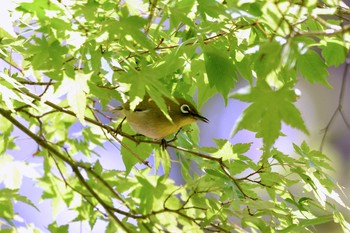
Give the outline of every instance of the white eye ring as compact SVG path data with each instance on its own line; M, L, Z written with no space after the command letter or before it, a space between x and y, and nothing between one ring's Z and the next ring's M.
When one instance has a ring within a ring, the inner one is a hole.
M184 105L181 105L180 109L182 113L186 114L190 113L190 107L186 104L182 104Z

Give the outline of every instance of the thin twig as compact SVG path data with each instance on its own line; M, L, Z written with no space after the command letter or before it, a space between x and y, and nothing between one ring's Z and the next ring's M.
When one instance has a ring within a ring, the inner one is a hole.
M327 37L339 35L349 32L350 32L350 25L345 25L345 26L338 30L330 29L328 29L324 31L303 31L297 30L295 27L296 33L295 37L296 36L327 36Z
M209 160L216 161L220 166L224 172L235 184L243 195L245 197L252 199L254 199L245 194L245 193L239 185L236 179L231 176L227 171L227 167L221 158L214 157L180 147L171 144L167 145L167 146L175 149L181 151L192 154L199 157ZM110 133L122 146L126 146L117 136L117 133L124 137L128 138L136 143L145 143L156 144L161 145L161 142L157 141L145 140L140 140L136 138L121 131L115 132L115 130L109 126L101 123L93 119L85 117L85 120L100 127ZM44 103L60 111L73 116L76 116L74 112L67 110L48 101L45 101ZM40 100L41 98L33 94L26 91L20 91L23 93L35 99ZM141 162L147 166L149 166L148 161L142 160L139 156L134 153L133 155ZM132 152L130 148L129 147L129 151Z
M161 46L163 47L158 46L153 49L155 50L165 50L170 49L177 48L181 46L188 46L193 45L199 43L198 40L193 41L195 42L187 42L183 44L170 45L166 46ZM119 64L121 64L129 59L139 55L147 54L151 52L150 50L142 50L144 51L140 51L133 53L130 52L128 56L124 58L119 61ZM212 41L225 35L229 33L227 32L223 32L216 35L206 38L204 41L205 44L209 43L209 41Z
M9 67L12 67L16 69L18 71L23 75L24 75L24 73L22 69L13 64L2 57L0 57L0 59L7 63L9 65L11 66Z
M332 124L336 118L339 112L340 113L348 129L350 130L350 125L348 121L346 119L343 112L343 105L344 97L346 89L346 84L347 76L349 68L350 63L348 60L347 62L344 69L342 80L341 88L338 101L338 105L334 112L333 112L332 116L324 129L324 134L323 134L319 150L322 152L326 137Z
M52 79L50 79L50 80L46 86L43 92L39 95L37 96L42 97L44 94L45 96L45 94L48 90L52 82Z
M133 231L130 231L122 221L120 221L105 202L85 180L84 178L81 174L76 166L72 166L72 169L78 178L79 180L84 186L94 197L105 209L110 217L125 231L128 233L130 233Z
M80 195L95 209L99 212L106 218L108 217L108 216L92 203L86 195L79 190L74 187L68 182L63 174L55 157L53 156L51 156L57 168L62 179L66 186L70 188L72 190Z
M108 206L96 193L86 182L85 180L79 171L75 163L73 162L57 150L52 146L48 144L45 140L41 138L31 131L12 116L10 111L0 108L0 114L5 118L8 120L19 129L26 134L36 142L37 144L46 149L52 154L56 156L60 159L68 164L69 164L73 171L80 181L86 188L106 210L111 218L122 228L127 232L131 232L125 225L125 224L120 221L108 207Z
M149 0L149 11L150 13L148 17L148 23L145 29L145 33L147 34L151 26L153 18L154 18L154 14L155 10L157 7L158 0Z
M220 164L220 166L222 170L233 182L244 197L244 198L248 198L253 200L257 200L257 198L250 197L250 196L245 193L238 183L238 181L233 177L231 175L227 170L222 161Z
M35 85L42 86L46 85L45 86L49 85L53 85L54 84L51 79L49 82L39 82L29 81L19 80L18 82L25 85Z

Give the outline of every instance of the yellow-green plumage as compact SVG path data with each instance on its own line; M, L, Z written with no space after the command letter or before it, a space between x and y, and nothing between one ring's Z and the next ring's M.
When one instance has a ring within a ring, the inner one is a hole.
M177 103L169 99L165 99L165 102L168 107L168 115L172 118L172 122L163 114L154 101L151 98L147 97L136 106L135 110L130 109L129 103L124 104L118 108L111 111L117 116L122 117L124 116L131 127L138 133L151 138L157 139L161 139L166 137L178 131L182 127L189 124L193 123L197 120L201 120L205 122L209 121L204 117L200 116L198 112L194 106L188 101L182 98L176 98Z

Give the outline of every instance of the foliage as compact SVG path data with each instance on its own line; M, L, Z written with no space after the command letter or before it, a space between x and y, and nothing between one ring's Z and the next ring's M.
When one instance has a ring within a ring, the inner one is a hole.
M41 199L52 199L54 216L63 208L68 208L77 214L73 222L88 221L92 228L99 220L107 223L106 232L205 232L211 231L222 232L295 232L312 231L315 225L333 221L340 224L344 231L350 231L349 224L338 209L339 205L348 209L337 193L338 185L327 173L332 169L325 154L309 147L307 142L294 146L296 154L285 154L274 146L276 139L282 136L281 128L282 122L308 134L307 128L294 102L299 98L294 88L300 78L329 87L327 68L345 63L349 48L349 9L340 1L242 1L227 0L125 1L98 0L60 1L33 0L29 1L7 1L6 7L1 9L2 17L0 24L0 57L6 65L0 74L0 134L1 169L7 164L13 164L12 174L0 173L1 188L0 193L0 228L10 232L15 229L13 203L19 201L35 206L28 198L19 194L23 176L37 180L36 188L43 189ZM198 147L198 131L180 133L177 140L167 146L176 152L185 184L176 184L169 174L174 164L167 151L162 151L157 141L133 138L130 128L118 133L114 130L120 122L112 123L104 111L112 99L122 101L127 97L134 107L147 93L165 113L167 109L162 97L181 95L188 99L197 93L199 108L216 93L220 93L226 102L232 97L250 104L236 124L235 132L245 129L256 133L256 137L262 138L261 157L257 162L248 157L251 144L232 144L229 140L215 139L216 147ZM22 161L13 161L12 150L17 148L13 131L17 128L39 145L33 157L42 159L43 170ZM102 166L97 158L105 156L97 149L116 142L122 144L121 156L115 156L116 163L124 163L125 170L111 170ZM229 94L240 78L246 79L250 86L243 91ZM52 232L68 232L68 225L59 225L54 219L47 229ZM33 173L23 174L28 167ZM198 170L190 169L195 164ZM155 164L149 164L153 157Z

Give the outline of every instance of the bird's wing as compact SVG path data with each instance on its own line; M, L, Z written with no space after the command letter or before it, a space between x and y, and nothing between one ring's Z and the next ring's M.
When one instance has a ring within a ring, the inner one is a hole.
M146 96L136 107L133 111L134 112L145 112L149 111L149 109L153 108L153 105L155 105L154 101L150 98ZM127 102L122 105L123 109L130 111L130 106L129 102Z

